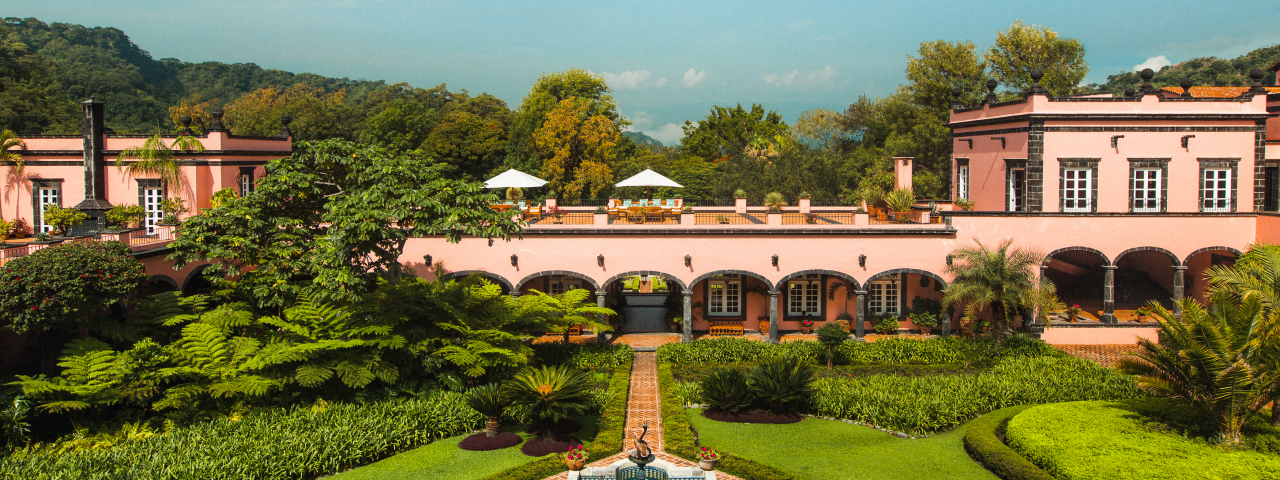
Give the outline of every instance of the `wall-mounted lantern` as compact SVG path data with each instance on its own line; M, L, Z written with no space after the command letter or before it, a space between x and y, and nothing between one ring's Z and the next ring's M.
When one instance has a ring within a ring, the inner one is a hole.
M1115 135L1111 137L1111 148L1118 148L1118 143L1119 139L1124 138L1124 135Z
M1004 149L1006 148L1006 137L1000 136L1002 137L991 137L991 140L999 140L1001 143L1001 148Z
M491 238L489 239L488 240L488 246L491 247L493 246L494 242L495 241Z
M771 258L772 266L777 268L778 264L778 260L779 258L777 254L773 254Z
M432 267L433 265L433 259L432 255L428 254L427 254L423 257L427 267Z
M691 255L687 253L684 257L684 265L687 267L691 267Z
M866 264L867 256L864 254L860 254L858 258L859 267L864 268L865 268Z
M603 254L599 254L597 257L597 262L598 266L603 267L604 265L604 258Z
M951 267L953 263L954 256L950 254L949 253L946 257L946 266Z
M518 267L518 258L516 254L512 254L510 258L511 264L514 267Z
M1185 135L1181 137L1181 147L1185 149L1189 147L1189 139L1194 138L1195 138L1195 135Z
M966 142L969 150L972 150L973 146L973 140L971 139L958 139L958 141L962 142Z

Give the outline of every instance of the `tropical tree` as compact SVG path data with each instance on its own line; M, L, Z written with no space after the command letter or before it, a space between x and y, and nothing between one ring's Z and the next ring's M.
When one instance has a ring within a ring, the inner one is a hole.
M91 331L112 338L130 337L109 314L112 306L126 302L148 278L141 263L131 256L130 248L119 242L75 243L62 244L39 250L5 264L0 273L0 325L17 333L38 332L59 329L70 329L72 325L84 325Z
M612 186L613 176L609 163L621 135L619 129L608 116L590 114L590 102L575 98L563 100L547 114L547 120L534 135L534 142L543 161L541 173L548 180L547 188L562 193L564 199L579 199L584 192L593 198L602 190Z
M681 140L682 152L710 160L726 159L742 155L745 149L754 141L761 138L770 139L784 134L789 130L781 115L771 110L767 112L762 105L753 104L749 112L739 104L732 108L714 106L705 119L695 123L686 121L683 127L684 136Z
M1012 247L1012 240L1006 240L993 249L976 240L976 247L959 248L952 252L953 262L946 270L956 277L943 292L943 308L964 303L967 316L974 317L979 311L989 308L993 317L996 334L1002 336L1008 331L1012 316L1020 313L1026 306L1027 292L1035 287L1036 283L1033 267L1039 264L1044 257L1043 253Z
M1220 442L1229 445L1241 445L1241 428L1249 418L1273 400L1272 386L1280 372L1266 366L1272 363L1277 355L1277 342L1264 338L1268 335L1266 323L1275 321L1275 315L1265 316L1262 301L1251 296L1239 304L1220 296L1206 309L1193 299L1183 299L1180 304L1182 315L1180 320L1156 302L1150 305L1160 326L1159 342L1139 338L1140 350L1117 364L1121 371L1139 376L1138 386L1157 395L1187 400L1210 415L1218 430Z
M585 289L574 289L554 296L535 290L536 297L545 308L543 312L553 332L562 332L566 344L570 343L569 332L573 326L587 327L597 332L603 332L612 331L612 327L606 323L602 323L597 320L599 315L617 315L614 310L597 306L593 303L586 303L586 299L591 293Z
M1280 341L1280 323L1275 321L1280 310L1280 245L1261 243L1249 245L1248 250L1242 254L1232 266L1213 266L1205 274L1210 284L1212 296L1224 298L1237 302L1255 299L1261 304L1264 312L1269 320L1268 329L1275 334L1270 337L1272 341ZM1280 409L1272 405L1272 424L1280 427ZM1280 396L1280 380L1271 387L1273 397ZM1280 371L1280 359L1269 359L1273 362L1269 367Z
M12 149L25 149L25 143L16 133L11 130L5 129L0 132L0 161L4 161L13 162L16 167L15 172L20 174L24 167L25 163L22 156L16 152L10 151Z
M202 152L206 149L199 140L189 135L180 135L167 145L159 133L147 139L141 146L127 148L121 151L116 160L116 168L127 171L130 176L138 177L149 176L157 176L165 183L181 189L187 185L185 176L181 175L175 150L182 152ZM126 164L126 160L134 161Z
M1021 97L1028 93L1033 83L1029 72L1033 69L1040 69L1044 75L1039 83L1053 95L1060 96L1076 93L1076 88L1090 70L1084 59L1085 49L1081 42L1072 38L1062 38L1055 32L1044 26L1028 25L1018 19L1011 27L998 33L995 43L984 55L984 59L994 76L1011 95Z
M1041 278L1034 287L1025 291L1023 302L1032 313L1034 318L1043 321L1046 326L1050 324L1049 314L1067 309L1066 305L1060 300L1056 293L1056 287L1048 278Z

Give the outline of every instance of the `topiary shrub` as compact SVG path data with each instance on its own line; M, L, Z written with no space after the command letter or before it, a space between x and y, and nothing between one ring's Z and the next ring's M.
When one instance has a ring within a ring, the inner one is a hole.
M96 321L107 317L110 307L128 299L148 278L141 263L132 257L128 247L118 242L97 242L91 243L73 242L42 249L7 263L0 270L0 318L5 319L5 326L18 333L47 330L62 325L84 322L93 327Z
M970 455L1003 480L1055 480L1053 477L1023 457L1003 442L1000 438L1009 419L1032 406L1024 405L1006 408L989 413L970 422L964 435L964 444Z
M827 366L829 371L832 367L834 354L833 349L847 341L850 335L842 326L836 323L827 323L817 331L818 341L827 347Z

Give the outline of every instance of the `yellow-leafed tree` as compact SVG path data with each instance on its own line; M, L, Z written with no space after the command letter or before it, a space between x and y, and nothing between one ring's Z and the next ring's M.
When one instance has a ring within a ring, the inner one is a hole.
M572 97L562 101L550 112L541 128L535 132L534 139L538 152L543 157L542 175L548 182L548 188L561 193L563 199L580 199L585 191L592 198L613 182L612 170L607 164L620 137L619 129L609 117L602 115L592 115L588 112L589 102Z

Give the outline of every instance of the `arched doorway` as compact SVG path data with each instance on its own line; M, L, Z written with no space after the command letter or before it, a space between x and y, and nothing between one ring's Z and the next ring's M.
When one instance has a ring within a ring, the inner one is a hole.
M1153 247L1141 247L1122 252L1115 260L1114 296L1115 300L1114 314L1117 321L1139 320L1134 311L1154 301L1169 309L1173 309L1173 302L1178 290L1175 279L1181 262L1176 256L1164 249Z
M209 265L202 265L191 272L183 284L182 291L184 295L208 294L214 292L214 285L206 276L204 271L208 269Z
M684 293L687 289L683 282L677 276L655 271L629 271L614 276L602 283L602 288L605 293L605 306L619 313L610 320L617 334L640 333L675 333L683 330L683 309Z
M728 335L770 335L770 298L777 293L772 282L762 275L752 272L737 270L722 270L702 274L691 283L690 337L696 332L713 336Z
M1086 321L1100 321L1107 319L1105 310L1107 306L1104 300L1106 272L1108 267L1113 268L1109 259L1099 251L1085 247L1068 247L1051 252L1042 263L1042 274L1054 283L1060 300L1068 306L1079 305L1081 309L1079 319Z
M1218 266L1229 267L1234 265L1236 260L1243 253L1234 248L1222 246L1213 246L1196 250L1185 258L1183 264L1186 268L1183 277L1184 293L1203 303L1207 302L1208 282L1205 278L1205 274L1211 267Z

